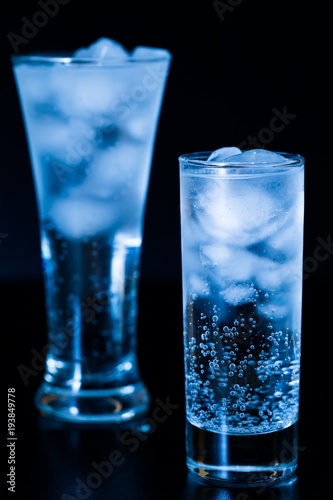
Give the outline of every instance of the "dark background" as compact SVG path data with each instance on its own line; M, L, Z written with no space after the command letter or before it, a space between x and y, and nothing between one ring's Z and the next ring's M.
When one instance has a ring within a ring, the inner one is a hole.
M328 4L318 3L240 0L183 2L117 2L68 0L27 42L18 44L18 51L66 50L88 45L101 36L113 37L129 49L137 45L159 46L169 49L173 57L156 143L146 215L140 289L139 356L142 373L154 399L167 397L180 407L143 442L134 454L124 450L127 462L87 496L91 499L160 498L246 499L251 498L305 498L306 493L329 497L323 454L331 449L329 373L332 331L330 310L333 270L330 244L332 231L332 168L330 147L332 134L331 13ZM302 154L306 159L306 207L305 211L303 344L299 479L291 486L273 490L239 492L231 490L197 486L186 476L183 427L184 415L183 392L178 156L183 153L241 144L256 136L266 149ZM1 8L1 103L0 262L1 324L5 346L2 377L3 383L2 397L5 403L7 387L17 388L17 498L24 498L29 491L35 499L61 500L64 493L75 495L75 478L87 479L93 461L105 460L112 449L122 449L118 438L108 430L88 430L51 428L38 418L33 405L33 395L42 378L42 362L26 386L16 369L19 364L30 366L35 352L41 353L46 342L46 332L36 204L23 125L9 60L14 49L8 33L21 36L25 19L32 20L41 7L37 1L7 2ZM268 130L276 110L287 113L289 122L281 131L272 133ZM3 471L8 468L5 452Z

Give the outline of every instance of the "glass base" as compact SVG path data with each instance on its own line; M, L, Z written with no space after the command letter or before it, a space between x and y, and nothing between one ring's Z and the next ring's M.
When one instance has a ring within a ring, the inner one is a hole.
M283 429L273 432L258 434L236 434L218 433L199 428L187 420L186 430L187 438L187 465L189 470L207 481L218 483L222 486L253 487L261 484L272 485L280 482L292 474L297 466L297 454L298 450L297 439L297 422Z
M212 484L227 487L257 487L263 484L270 486L278 484L294 473L294 472L298 464L291 464L287 467L276 467L234 466L210 467L204 464L195 462L188 458L187 465L189 470L194 473L202 479Z
M142 416L147 412L150 398L147 390L143 383L139 381L137 383L109 389L87 389L75 391L71 389L60 388L46 382L43 382L35 397L35 403L42 415L64 421L89 424L104 423L111 423L118 424L130 421L138 418Z

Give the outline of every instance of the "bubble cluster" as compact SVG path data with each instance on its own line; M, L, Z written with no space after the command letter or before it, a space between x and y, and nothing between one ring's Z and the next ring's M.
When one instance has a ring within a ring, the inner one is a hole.
M185 337L186 348L187 400L187 416L194 425L217 432L243 433L247 434L277 430L287 426L297 419L298 405L299 358L297 347L299 332L292 331L288 328L277 328L273 321L264 319L252 308L246 309L233 315L221 314L222 308L218 303L212 305L205 300L197 298L195 307L191 306L192 324L191 337Z

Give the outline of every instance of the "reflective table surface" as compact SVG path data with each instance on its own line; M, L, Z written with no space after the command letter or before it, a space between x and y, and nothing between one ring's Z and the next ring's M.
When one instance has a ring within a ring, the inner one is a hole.
M296 499L309 498L311 494L317 498L329 498L331 494L329 470L332 436L329 429L331 418L329 380L331 335L316 319L329 304L323 292L324 283L305 282L304 293L301 410L299 436L299 464L296 474L286 482L274 487L232 488L217 487L200 481L187 471L184 432L185 413L183 383L182 321L180 281L166 281L143 280L140 287L139 344L138 351L142 375L151 393L151 405L146 417L124 428L113 428L107 425L94 427L65 424L42 417L34 406L33 398L42 378L45 358L43 352L47 342L46 333L43 286L41 282L1 284L1 316L6 347L3 363L2 388L3 400L8 389L15 389L15 441L8 434L3 436L12 447L15 464L14 476L16 499L25 499L27 495L35 500L103 500L198 499L203 500ZM10 473L10 446L3 452L6 474ZM172 308L169 301L165 302L165 297L172 297Z

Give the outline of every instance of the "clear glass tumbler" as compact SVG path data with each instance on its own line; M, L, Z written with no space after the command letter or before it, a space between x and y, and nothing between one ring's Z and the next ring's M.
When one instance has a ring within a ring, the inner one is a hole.
M182 261L183 279L183 301L187 420L186 437L188 468L203 478L223 484L253 486L259 483L272 483L291 474L297 465L301 323L304 182L304 159L298 155L281 153L286 163L241 165L207 161L210 153L204 152L180 156Z
M136 348L137 293L143 221L154 142L170 60L168 51L161 50L139 59L128 58L82 59L64 55L13 55L12 63L24 119L34 176L40 221L41 247L45 280L48 329L48 346L44 381L36 396L36 404L43 414L67 421L86 422L122 422L139 416L147 410L149 396L138 372Z

